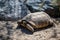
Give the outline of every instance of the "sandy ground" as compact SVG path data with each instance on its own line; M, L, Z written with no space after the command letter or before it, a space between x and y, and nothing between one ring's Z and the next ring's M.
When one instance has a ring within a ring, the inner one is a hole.
M18 27L18 25L16 28L15 24L16 26L16 22L14 22L8 21L10 22L4 21L0 21L0 40L60 40L60 21L58 24L56 27L52 26L49 27L49 26L46 28L44 28L37 30L33 33L28 30L27 29L22 27L23 26ZM59 22L60 20L59 18L59 20L57 19Z

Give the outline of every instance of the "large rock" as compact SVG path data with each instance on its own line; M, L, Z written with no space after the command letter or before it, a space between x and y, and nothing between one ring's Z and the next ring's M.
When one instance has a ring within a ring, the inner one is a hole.
M6 20L17 20L22 18L28 14L30 9L31 13L32 12L41 11L43 11L48 8L53 8L49 6L51 3L51 1L49 0L41 1L43 0L27 0L25 3L24 0L0 0L0 21L1 19ZM44 4L44 5L43 6L43 4ZM41 7L40 8L40 6L41 6ZM30 8L30 7L31 7L32 8Z

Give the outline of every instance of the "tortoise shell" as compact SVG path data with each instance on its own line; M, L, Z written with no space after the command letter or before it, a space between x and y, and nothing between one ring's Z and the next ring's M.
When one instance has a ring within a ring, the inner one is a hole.
M46 27L51 23L52 23L50 16L46 13L44 12L38 12L34 13L31 13L26 16L21 20L18 21L18 24L23 26L30 30L30 31L34 31L34 28L41 28Z

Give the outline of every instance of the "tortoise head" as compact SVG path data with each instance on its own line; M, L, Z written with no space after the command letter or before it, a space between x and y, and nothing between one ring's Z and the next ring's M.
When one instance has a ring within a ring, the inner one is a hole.
M19 20L18 23L17 21L18 25L24 24L22 25L26 24L26 21L25 20Z
M18 25L22 23L22 20L18 20L17 24L18 22Z

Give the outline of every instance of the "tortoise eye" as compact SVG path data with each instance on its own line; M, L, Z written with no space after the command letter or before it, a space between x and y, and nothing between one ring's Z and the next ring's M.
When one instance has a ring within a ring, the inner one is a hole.
M26 24L26 21L24 20L21 22L24 24Z

